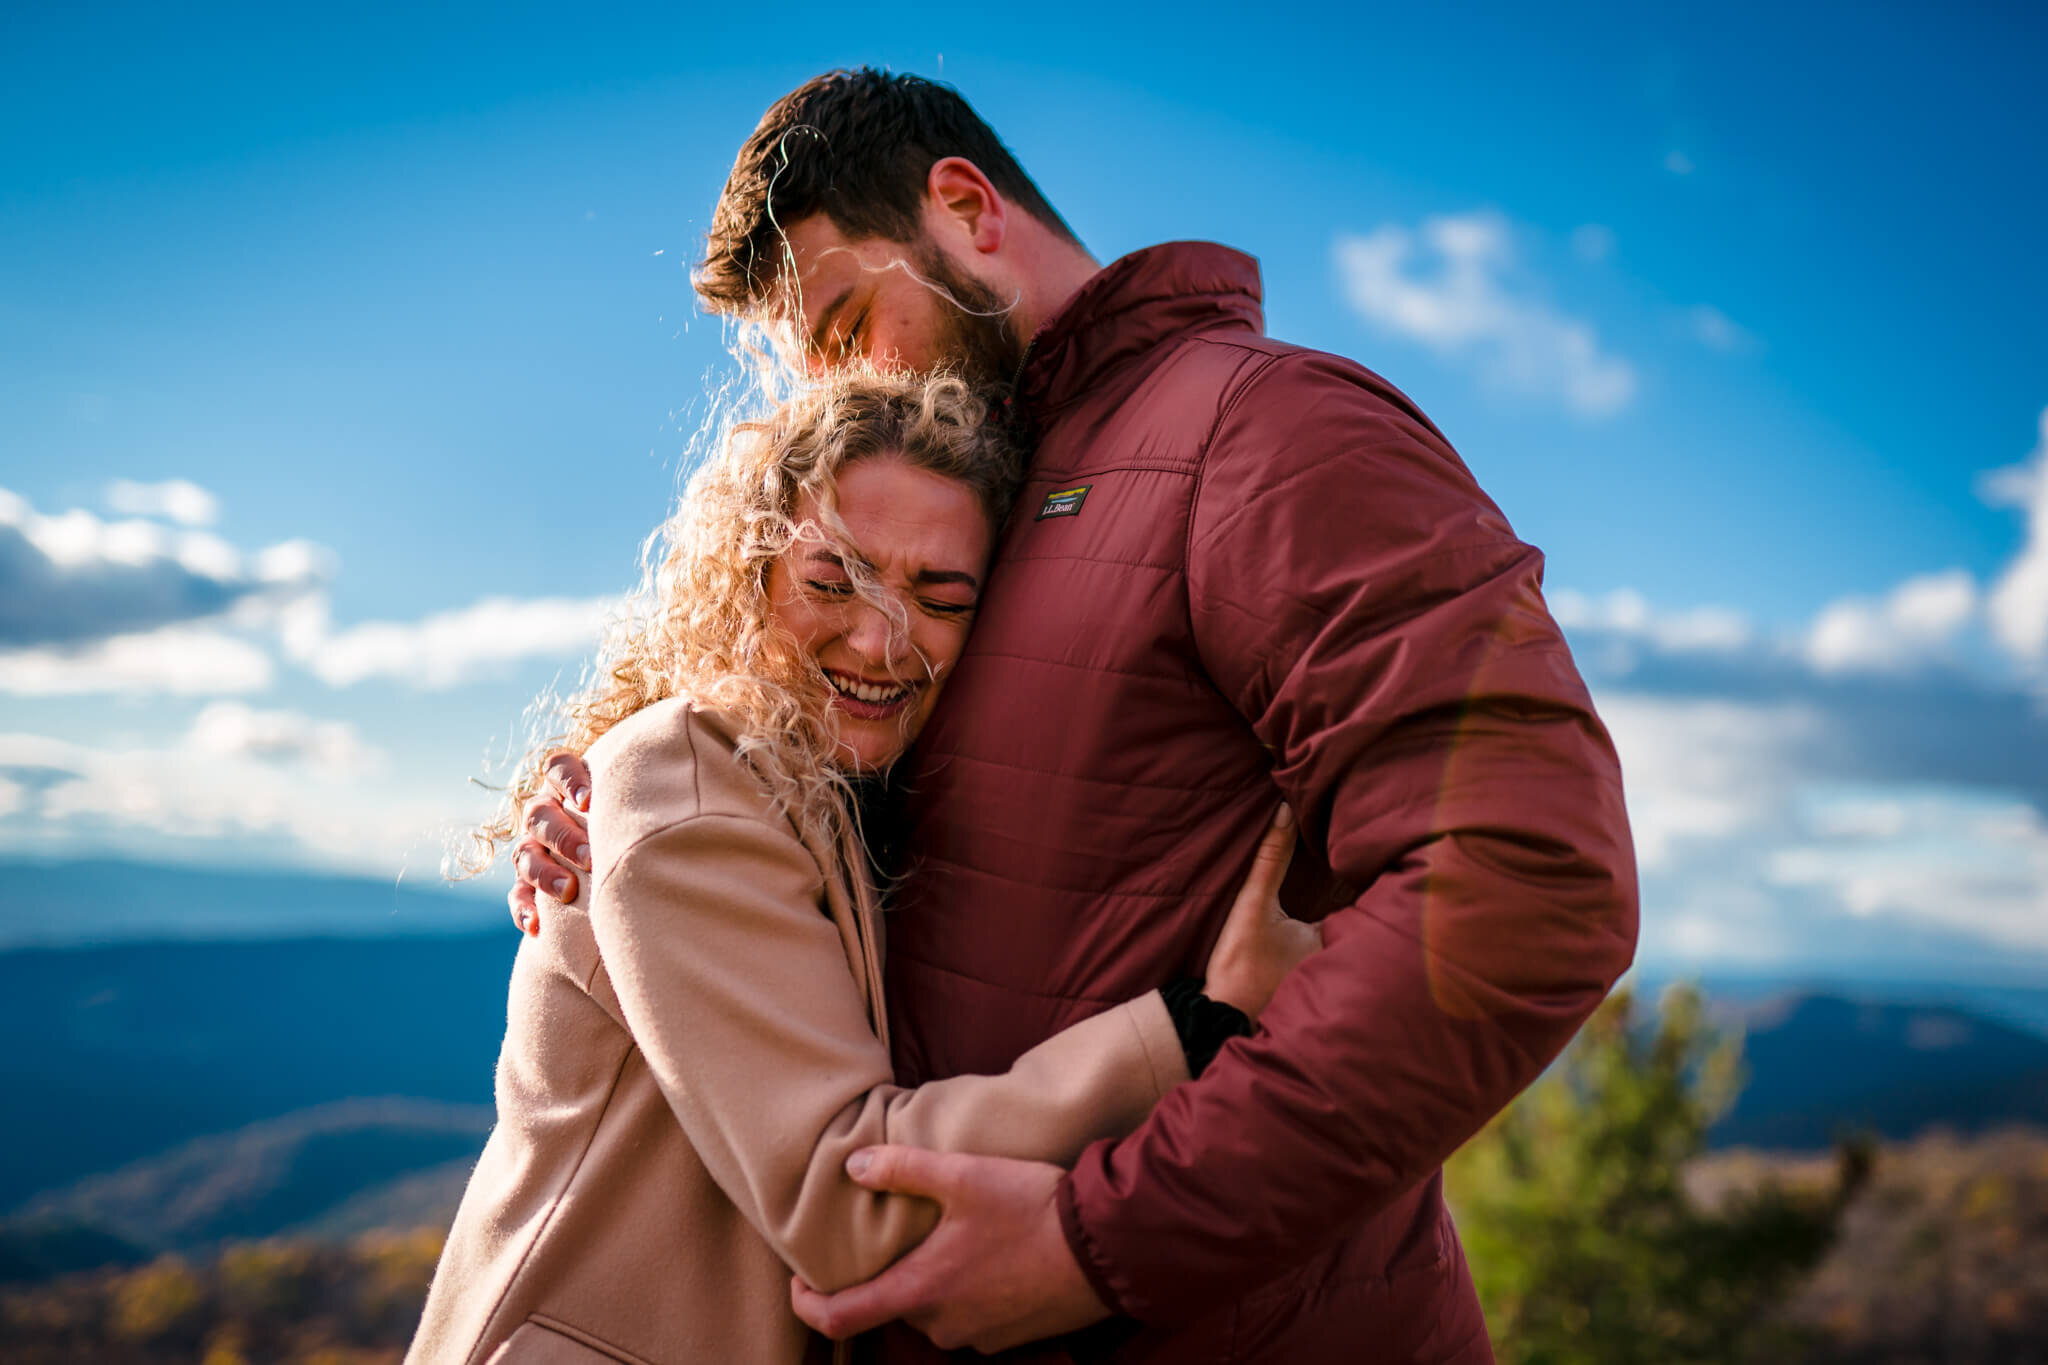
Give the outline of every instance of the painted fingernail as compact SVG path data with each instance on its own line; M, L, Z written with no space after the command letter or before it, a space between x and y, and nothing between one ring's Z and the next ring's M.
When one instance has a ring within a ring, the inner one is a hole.
M590 852L588 844L579 844L575 851L575 857L579 865L587 869L590 865Z
M572 798L582 810L588 811L590 802L590 789L586 787L577 787L572 792Z
M872 1156L867 1150L861 1150L852 1154L846 1161L846 1169L849 1175L856 1178L864 1174L872 1163Z
M556 878L552 884L553 894L559 899L566 898L570 885L569 878Z

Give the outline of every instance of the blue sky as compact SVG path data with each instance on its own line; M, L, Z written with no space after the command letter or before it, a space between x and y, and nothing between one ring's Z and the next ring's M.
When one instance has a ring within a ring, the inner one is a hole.
M1624 752L1645 866L1647 957L1676 964L1935 963L1953 972L2048 971L2048 731L2040 705L2048 595L2048 496L2041 487L2048 136L2044 19L2017 6L1943 15L1822 6L1641 12L1635 7L1240 11L1188 6L1030 12L775 9L774 14L482 7L328 15L277 7L70 9L0 16L0 490L0 848L430 873L441 829L483 809L466 781L519 734L522 706L589 653L588 623L633 580L638 542L664 513L723 354L721 328L694 313L685 276L731 154L767 102L817 70L864 61L946 78L977 103L1102 261L1162 239L1213 237L1262 259L1272 332L1359 358L1416 396L1549 564L1548 586Z

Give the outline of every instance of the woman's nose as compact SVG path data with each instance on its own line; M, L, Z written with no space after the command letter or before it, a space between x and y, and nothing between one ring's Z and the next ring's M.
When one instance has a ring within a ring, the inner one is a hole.
M849 646L862 658L879 666L887 667L893 663L901 648L902 632L882 609L870 603L863 602L853 607L853 618L846 633Z

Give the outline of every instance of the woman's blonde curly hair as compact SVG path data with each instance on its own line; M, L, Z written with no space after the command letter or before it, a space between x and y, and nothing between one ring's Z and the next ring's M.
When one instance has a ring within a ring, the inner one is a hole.
M694 477L659 536L660 558L651 564L640 600L652 603L642 618L615 626L598 658L595 683L560 705L561 733L530 751L496 818L475 831L464 867L479 872L519 836L521 813L543 786L547 757L565 750L579 753L636 711L670 697L685 697L731 716L739 725L738 750L812 848L848 851L856 832L823 672L771 618L769 568L800 539L826 536L845 541L833 493L838 472L863 458L886 455L961 483L974 493L994 529L1002 526L1021 475L1021 458L989 414L988 404L961 379L948 373L914 376L862 368L797 388L767 419L735 423L720 450ZM855 590L900 622L904 608L863 573L856 556L846 557ZM805 494L813 495L826 526L799 523L796 511Z

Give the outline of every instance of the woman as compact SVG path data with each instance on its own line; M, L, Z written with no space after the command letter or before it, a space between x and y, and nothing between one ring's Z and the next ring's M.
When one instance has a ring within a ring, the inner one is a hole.
M1067 1163L1090 1141L1134 1128L1161 1094L1188 1075L1188 1049L1159 991L1095 1017L1040 1045L1002 1076L958 1078L908 1090L891 1085L877 905L850 796L856 777L884 772L921 727L961 651L1018 463L959 380L868 376L837 380L800 395L767 423L745 428L694 484L670 530L654 619L615 650L603 681L571 706L570 748L584 749L595 778L589 830L595 865L573 905L548 905L547 931L521 942L497 1078L498 1124L467 1189L409 1358L412 1362L798 1361L832 1352L789 1312L788 1273L827 1289L870 1277L924 1236L937 1214L929 1202L861 1190L842 1171L848 1154L881 1140ZM1277 823L1214 958L1207 990L1253 1015L1315 935L1270 913L1292 830ZM511 837L510 819L485 832L493 844Z

